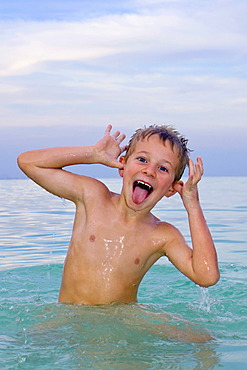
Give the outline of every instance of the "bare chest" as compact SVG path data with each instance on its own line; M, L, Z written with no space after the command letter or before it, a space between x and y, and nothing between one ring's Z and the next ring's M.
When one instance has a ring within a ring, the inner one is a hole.
M73 238L69 250L69 254L85 265L102 270L108 271L115 270L119 272L123 271L127 272L129 270L133 272L147 271L150 267L161 255L161 249L163 240L153 234L151 228L144 229L136 227L128 227L117 222L91 222L80 232Z

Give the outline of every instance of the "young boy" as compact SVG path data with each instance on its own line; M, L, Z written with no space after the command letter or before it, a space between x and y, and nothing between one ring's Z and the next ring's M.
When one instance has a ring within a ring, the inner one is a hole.
M216 251L199 202L197 186L203 173L203 161L198 157L195 165L188 157L187 141L175 130L167 126L151 126L146 129L138 129L130 141L129 146L121 146L125 136L118 131L111 135L111 128L109 124L102 139L93 146L53 148L22 153L18 158L18 164L24 173L43 188L57 196L70 200L76 204L76 210L73 231L65 263L59 299L60 302L74 303L90 305L109 304L116 302L129 303L137 302L138 287L144 275L160 257L165 256L185 275L197 284L206 287L215 284L219 278L219 274ZM163 196L170 197L177 192L180 194L188 216L193 249L188 246L180 232L171 224L161 221L151 213L152 208ZM101 182L93 178L74 174L62 168L70 165L99 163L111 167L118 168L123 181L121 194L113 193ZM185 185L180 179L188 163L189 175ZM126 150L126 156L119 156Z

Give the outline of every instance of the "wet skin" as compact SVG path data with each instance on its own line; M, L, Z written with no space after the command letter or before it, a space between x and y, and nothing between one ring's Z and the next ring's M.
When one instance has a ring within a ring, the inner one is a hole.
M172 186L178 161L177 154L172 149L169 143L166 145L162 144L159 138L155 136L137 143L136 149L124 165L124 169L120 171L124 179L122 193L118 194L111 193L103 184L95 180L90 181L90 189L94 188L100 201L93 196L89 196L85 202L78 202L73 234L65 264L59 301L68 302L74 302L88 304L106 304L114 302L136 302L138 287L144 275L154 262L164 254L163 246L169 237L171 226L161 222L149 212L156 202L169 191L173 191ZM142 203L136 204L133 200L133 184L137 179L152 185L152 192Z
M77 303L93 305L117 302L127 303L136 302L138 287L147 270L162 256L166 255L176 268L197 284L207 286L215 284L219 278L216 251L199 202L197 187L203 173L202 161L199 157L195 165L190 159L189 168L189 176L186 183L174 181L178 158L176 148L172 149L170 143L161 141L157 135L138 141L133 152L126 161L124 157L117 158L127 147L119 147L125 136L118 131L110 136L111 126L108 126L102 139L92 146L79 147L52 148L22 153L18 158L19 166L30 178L51 193L74 202L76 206L74 226L67 256L65 262L59 300L63 302ZM150 211L163 196L170 197L177 191L180 195L188 215L193 251L186 243L180 232L173 226L156 218ZM102 182L89 177L77 175L63 169L64 167L77 164L92 164L99 163L106 166L118 168L123 180L122 194L112 193Z

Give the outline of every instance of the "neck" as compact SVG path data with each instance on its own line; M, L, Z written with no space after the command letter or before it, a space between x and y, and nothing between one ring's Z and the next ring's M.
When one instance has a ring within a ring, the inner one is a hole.
M135 224L141 222L145 222L146 220L150 220L150 216L152 218L153 216L148 207L148 209L136 210L129 208L125 201L124 196L121 194L114 199L115 204L118 209L120 217L124 220L125 223L130 223Z

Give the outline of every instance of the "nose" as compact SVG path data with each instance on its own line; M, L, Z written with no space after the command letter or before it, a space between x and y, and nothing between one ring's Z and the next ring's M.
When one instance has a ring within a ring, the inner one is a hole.
M155 166L151 164L147 164L143 169L142 171L146 176L155 177Z

